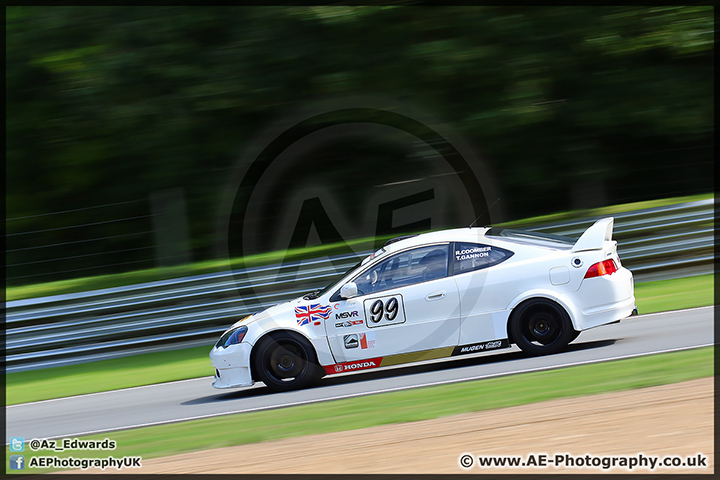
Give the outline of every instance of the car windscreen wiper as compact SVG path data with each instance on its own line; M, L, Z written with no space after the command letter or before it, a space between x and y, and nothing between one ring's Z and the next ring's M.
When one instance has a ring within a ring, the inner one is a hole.
M310 300L318 298L319 294L322 291L320 290L315 290L311 292L310 292L303 296L303 299L308 300Z

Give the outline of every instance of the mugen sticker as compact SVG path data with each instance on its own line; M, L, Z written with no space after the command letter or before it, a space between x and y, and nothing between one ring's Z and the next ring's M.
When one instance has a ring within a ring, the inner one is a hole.
M496 340L465 345L457 346L454 349L452 353L453 356L457 355L466 354L509 347L508 339L502 339L500 340Z

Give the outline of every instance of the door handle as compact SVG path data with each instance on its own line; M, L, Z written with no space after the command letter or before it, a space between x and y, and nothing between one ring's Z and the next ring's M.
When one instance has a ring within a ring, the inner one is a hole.
M427 301L432 301L441 299L445 297L446 296L446 292L445 290L441 290L439 291L433 292L427 295L426 298Z

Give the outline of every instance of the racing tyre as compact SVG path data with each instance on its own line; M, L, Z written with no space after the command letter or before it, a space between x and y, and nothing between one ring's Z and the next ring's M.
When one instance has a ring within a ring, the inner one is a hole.
M318 364L314 349L307 340L299 336L283 332L268 335L262 340L255 350L253 357L256 372L259 379L272 391L284 391L302 388L312 385L322 376L323 370Z
M529 300L515 308L511 316L509 327L511 337L521 350L532 355L541 355L555 353L567 346L579 333L574 330L567 312L559 305L552 301L543 299Z

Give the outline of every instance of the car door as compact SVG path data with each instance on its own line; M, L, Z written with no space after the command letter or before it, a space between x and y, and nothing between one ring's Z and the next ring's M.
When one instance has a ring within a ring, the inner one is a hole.
M493 245L469 242L455 242L452 249L451 270L459 292L461 310L460 331L460 344L465 345L507 338L507 320L510 312L506 310L508 302L514 295L513 284L517 282L516 278L503 272L501 264L510 258L514 252Z
M326 322L329 344L337 362L345 362L427 350L457 345L459 337L460 306L457 288L453 279L448 276L449 244L444 243L412 248L396 253L369 266L351 280L358 286L358 296L345 300L334 296L332 321Z

